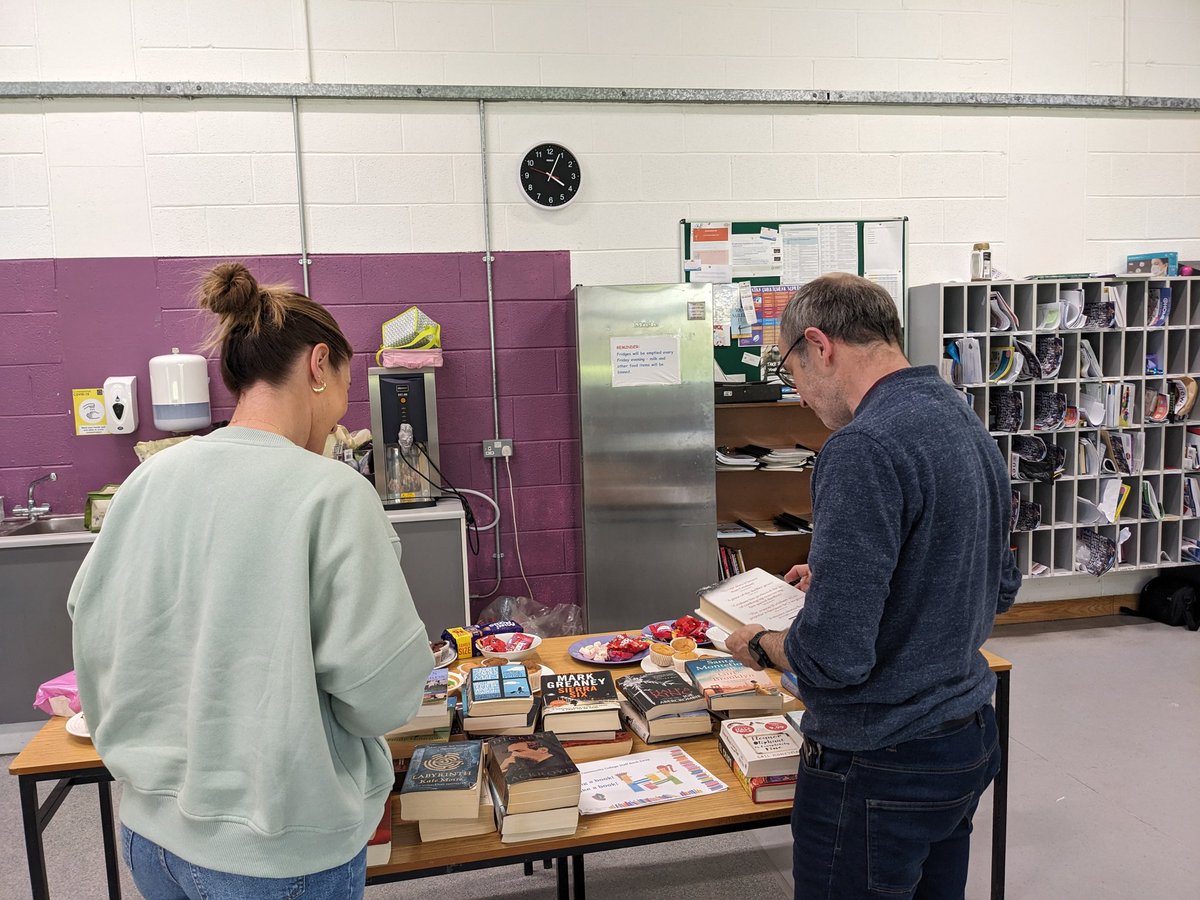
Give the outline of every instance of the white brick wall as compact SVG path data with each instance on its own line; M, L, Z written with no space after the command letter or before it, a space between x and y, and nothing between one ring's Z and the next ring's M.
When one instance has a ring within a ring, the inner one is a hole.
M299 80L375 82L1097 92L1200 95L1200 4L1189 0L1128 0L1128 59L1122 0L704 0L517 0L251 0L0 0L0 79ZM492 240L497 249L569 249L579 282L675 280L680 217L800 218L909 215L913 281L964 276L970 242L990 239L999 265L1011 273L1118 266L1122 254L1169 245L1200 256L1200 115L941 109L585 105L504 103L487 106ZM0 257L295 252L298 247L292 121L288 101L115 100L0 103ZM305 101L300 125L310 246L314 252L475 251L483 246L476 104ZM520 195L515 173L520 154L543 139L563 142L580 154L586 171L582 197L561 212L535 210Z

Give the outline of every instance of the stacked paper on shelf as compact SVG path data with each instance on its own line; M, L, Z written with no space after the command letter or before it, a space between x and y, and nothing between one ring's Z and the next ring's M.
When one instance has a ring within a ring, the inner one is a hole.
M1047 379L1058 378L1064 352L1064 341L1062 337L1057 335L1039 335L1036 340L1036 353L1039 364L1039 377Z
M1068 411L1068 401L1065 394L1057 392L1040 392L1035 395L1034 402L1034 429L1038 431L1056 431L1062 428L1067 421Z
M748 468L758 467L758 459L751 455L726 446L716 447L716 462L719 467Z
M991 391L989 399L989 430L993 432L1016 432L1021 430L1023 415L1023 393L1009 389Z
M1085 379L1103 379L1103 373L1096 353L1090 341L1085 338L1080 341L1079 350L1079 377Z
M1015 382L1023 369L1023 360L1012 345L992 346L990 353L988 382L995 384L1006 385Z
M953 372L955 384L963 385L982 384L984 380L980 347L978 339L973 337L963 337L948 344L946 348L947 355L954 361L955 367Z
M770 447L753 444L749 444L738 448L738 452L753 457L761 468L770 469L797 469L802 468L812 462L816 455L815 451L797 445L780 447Z

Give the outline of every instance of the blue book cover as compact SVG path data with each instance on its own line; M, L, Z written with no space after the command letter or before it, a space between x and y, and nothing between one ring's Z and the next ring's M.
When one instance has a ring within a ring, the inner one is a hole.
M491 666L472 669L469 676L470 680L471 700L477 703L493 700L505 700L517 698L532 698L532 690L525 667L517 665L506 665L501 667Z
M401 794L442 790L469 790L477 785L481 770L483 746L482 741L462 741L420 745L414 752L404 784L401 790Z

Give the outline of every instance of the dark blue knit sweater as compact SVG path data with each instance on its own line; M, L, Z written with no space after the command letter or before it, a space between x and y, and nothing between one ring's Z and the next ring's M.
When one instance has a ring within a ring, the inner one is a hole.
M995 677L978 651L990 632L995 615L1012 605L1021 581L1009 544L1010 484L1001 453L970 406L929 367L903 369L882 379L863 399L852 422L832 435L821 450L812 479L814 532L809 559L813 577L804 608L787 636L786 649L806 706L805 731L815 742L843 750L870 750L894 745L980 708L994 691Z

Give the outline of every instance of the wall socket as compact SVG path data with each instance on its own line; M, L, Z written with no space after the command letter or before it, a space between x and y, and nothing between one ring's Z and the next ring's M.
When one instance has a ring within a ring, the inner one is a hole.
M491 458L510 457L513 455L513 443L511 439L498 439L494 440L486 440L482 441L484 458L491 459ZM507 453L503 451L507 447Z

